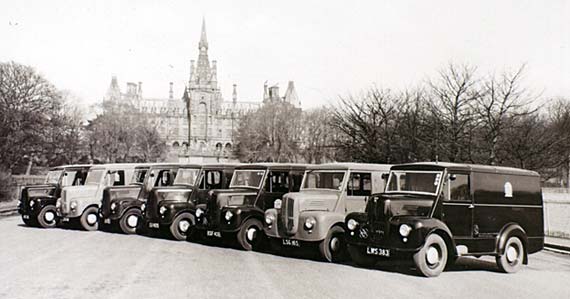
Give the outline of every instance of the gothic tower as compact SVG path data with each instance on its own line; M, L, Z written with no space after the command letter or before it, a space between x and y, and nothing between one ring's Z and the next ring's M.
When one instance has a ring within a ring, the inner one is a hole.
M205 18L203 19L200 40L198 45L199 53L197 63L191 59L190 74L185 100L187 103L187 108L191 115L189 115L190 127L190 143L201 143L197 146L206 146L211 139L215 132L215 115L220 111L223 101L220 89L218 88L217 75L217 65L215 59L210 63L208 55L209 45L207 39Z

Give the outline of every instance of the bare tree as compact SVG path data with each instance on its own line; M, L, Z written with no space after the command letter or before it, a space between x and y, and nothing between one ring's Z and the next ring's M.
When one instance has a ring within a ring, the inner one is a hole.
M331 125L330 120L332 116L332 111L328 108L321 108L312 110L303 113L302 124L303 128L302 133L302 152L305 163L322 163L335 160L335 150L334 141L336 136L335 128Z
M473 105L481 96L480 91L476 88L479 81L475 76L476 68L466 65L459 65L449 64L447 68L440 70L438 79L429 82L431 93L431 108L436 132L434 142L437 147L437 155L452 162L465 161L469 160L471 154L470 150L472 146L470 135L474 128L475 116L473 112Z

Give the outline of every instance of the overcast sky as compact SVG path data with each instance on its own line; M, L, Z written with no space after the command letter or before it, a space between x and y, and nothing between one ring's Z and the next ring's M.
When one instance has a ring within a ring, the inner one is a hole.
M230 101L232 84L237 83L239 100L260 102L265 80L272 84L279 83L283 91L289 80L295 81L297 92L305 108L323 105L341 95L358 92L372 85L399 89L413 86L435 73L449 62L466 63L476 66L482 74L516 68L523 63L527 64L526 82L531 88L547 97L570 96L570 1L316 1L124 1L32 1L4 1L0 9L0 61L12 60L35 67L60 89L69 89L89 104L102 100L113 74L117 76L124 92L126 81L143 82L144 97L168 97L168 82L174 82L175 96L181 96L189 75L190 60L197 60L202 16L206 19L210 59L218 60L218 79L225 99Z

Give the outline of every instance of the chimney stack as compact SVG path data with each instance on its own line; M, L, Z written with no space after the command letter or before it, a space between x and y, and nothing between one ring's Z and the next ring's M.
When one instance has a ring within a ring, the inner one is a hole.
M173 99L173 82L170 82L169 85L169 99Z

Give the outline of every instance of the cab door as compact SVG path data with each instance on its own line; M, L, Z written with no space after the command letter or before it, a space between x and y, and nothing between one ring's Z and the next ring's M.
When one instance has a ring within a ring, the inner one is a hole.
M464 244L473 238L473 212L474 208L473 199L470 183L470 176L466 173L450 173L447 177L445 184L443 184L442 197L442 220L450 229L458 245Z
M267 175L264 186L257 203L257 206L263 210L266 210L274 207L274 203L276 199L281 199L283 195L289 192L291 187L291 180L289 171L270 171Z
M344 212L363 212L365 207L366 203L365 199L371 195L372 191L372 176L370 172L351 172L349 178L346 190L345 204L345 208Z

